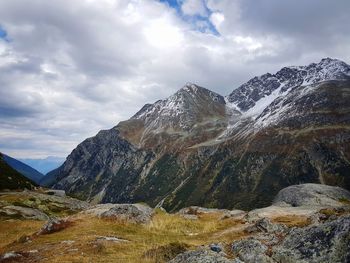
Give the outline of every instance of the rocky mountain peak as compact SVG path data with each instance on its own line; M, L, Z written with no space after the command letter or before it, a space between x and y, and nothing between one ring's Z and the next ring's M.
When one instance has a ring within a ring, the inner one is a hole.
M184 87L179 90L174 94L164 100L160 100L152 104L147 104L136 114L132 118L144 121L146 126L153 129L166 128L175 128L188 129L199 120L202 115L206 113L210 115L216 115L220 108L224 107L225 103L224 97L207 89L191 83L187 83Z
M339 80L350 79L350 66L344 62L336 59L328 58L324 58L318 63L313 63L306 66L292 66L283 68L275 74L268 73L260 76L255 77L239 87L226 97L226 101L234 106L242 112L247 112L251 115L257 115L269 104L278 97L286 93L292 89L299 86L305 86L329 80Z

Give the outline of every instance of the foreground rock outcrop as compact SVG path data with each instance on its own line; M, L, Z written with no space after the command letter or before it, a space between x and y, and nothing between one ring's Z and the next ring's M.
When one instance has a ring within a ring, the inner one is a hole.
M63 191L58 194L50 194L52 193L47 194L42 191L29 191L25 190L20 192L0 192L0 218L8 219L15 218L19 218L41 220L46 220L51 217L57 217L70 215L86 209L91 205L84 201L79 200L63 195Z
M321 262L330 263L336 262L343 263L350 262L350 192L344 189L325 185L305 184L287 187L277 194L272 206L251 211L245 217L247 225L244 231L248 236L232 243L229 249L219 250L215 253L210 246L203 247L180 254L170 262L175 263L205 262L266 263L296 263L305 262L317 263ZM295 226L288 226L282 223L276 223L276 219L287 222L297 222ZM189 211L187 208L182 211Z

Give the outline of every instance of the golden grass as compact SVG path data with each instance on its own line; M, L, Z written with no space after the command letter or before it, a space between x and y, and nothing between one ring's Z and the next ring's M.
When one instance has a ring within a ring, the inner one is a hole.
M299 216L293 215L295 216L282 216L274 218L273 221L275 223L279 223L287 225L289 227L303 227L307 226L311 223L309 218L305 216Z
M2 247L13 242L17 240L22 236L25 235L29 235L40 228L44 222L32 220L7 220L5 221L0 221L0 251L2 251Z
M11 222L5 221L1 222L1 234L2 240L0 252L15 251L27 252L31 250L38 250L42 262L124 262L128 263L141 261L146 263L155 262L163 262L164 254L171 255L172 249L176 249L180 246L190 249L197 246L217 242L232 241L233 235L236 239L245 234L239 231L233 234L227 229L233 229L241 224L231 219L220 220L220 214L205 214L199 215L199 220L193 220L185 219L178 215L172 215L157 211L150 224L145 225L131 224L83 215L78 215L71 217L73 224L69 227L59 232L33 237L32 242L9 244L24 234L29 234L38 231L43 223L38 221L24 221L16 220ZM110 241L97 241L97 236L112 236L127 240L130 242L115 243ZM37 262L31 261L30 257L25 262ZM75 241L70 243L64 241Z

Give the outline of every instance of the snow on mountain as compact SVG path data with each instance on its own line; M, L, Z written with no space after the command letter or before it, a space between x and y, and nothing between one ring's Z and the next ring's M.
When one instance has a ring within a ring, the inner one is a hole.
M317 63L313 63L307 66L293 66L283 68L275 74L268 73L250 80L246 83L242 85L226 97L226 101L244 113L242 117L256 117L263 112L266 107L279 97L287 94L291 90L296 87L309 85L329 80L338 80L350 78L350 67L345 63L336 59L326 58Z
M180 128L183 130L189 130L196 122L201 121L200 117L206 115L206 117L216 115L219 110L219 108L225 105L224 97L216 93L194 84L188 83L181 89L167 99L158 101L153 104L147 104L131 118L136 119L143 120L149 129L170 128Z

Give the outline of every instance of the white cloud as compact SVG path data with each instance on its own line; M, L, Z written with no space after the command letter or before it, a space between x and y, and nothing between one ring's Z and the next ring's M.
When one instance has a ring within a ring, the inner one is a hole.
M30 4L23 6L23 0L0 1L0 26L8 32L9 42L0 39L0 150L16 157L45 157L49 155L65 156L82 140L97 133L101 129L107 129L130 117L145 104L167 97L188 82L194 82L225 95L253 76L276 70L285 65L310 63L325 56L333 56L350 62L349 28L343 20L347 17L342 13L348 1L339 0L340 11L332 10L332 14L322 13L322 19L317 21L318 12L310 13L308 20L320 22L319 32L308 28L297 32L285 20L292 24L300 22L277 15L276 5L281 7L276 0L268 0L266 6L259 6L252 0L222 0L184 1L181 7L185 14L207 16L220 34L216 36L208 31L193 31L193 22L199 27L205 28L207 21L200 20L187 22L172 8L155 0L89 0L81 1L59 0L30 0ZM307 9L308 4L296 4L292 1L289 8ZM278 26L284 22L285 32ZM312 27L304 20L303 27Z
M210 20L214 26L215 26L218 31L219 29L221 24L224 22L225 18L224 14L220 12L215 12L210 15Z
M202 1L204 0L184 0L181 6L182 12L187 15L199 15L204 17L208 15L206 7L204 2Z

